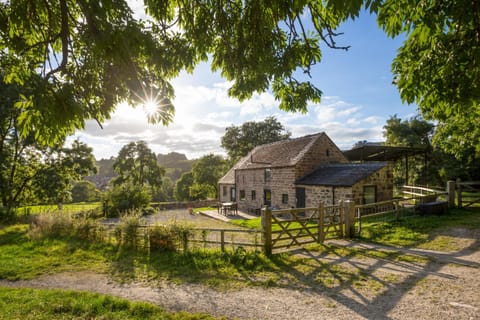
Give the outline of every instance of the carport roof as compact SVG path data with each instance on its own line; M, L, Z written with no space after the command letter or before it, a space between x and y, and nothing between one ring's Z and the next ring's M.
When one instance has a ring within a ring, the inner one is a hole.
M343 154L351 161L392 161L400 159L406 156L411 156L419 154L423 154L428 150L424 147L417 147L395 146L386 146L380 143L368 143L353 148L350 150L344 151Z

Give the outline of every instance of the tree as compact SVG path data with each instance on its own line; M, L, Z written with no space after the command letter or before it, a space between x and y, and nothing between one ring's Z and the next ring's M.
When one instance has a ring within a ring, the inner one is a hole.
M413 147L418 148L424 148L426 153L432 153L431 137L434 131L434 125L417 116L403 121L395 115L388 119L384 128L384 135L386 139L386 145L393 146ZM405 164L401 161L396 163L394 170L394 182L397 184L425 184L426 178L424 155L417 155L409 158L409 181L405 181L403 173L405 172L406 168ZM431 183L433 179L428 179Z
M126 183L134 185L149 186L153 191L162 185L162 177L165 173L165 171L158 163L155 154L144 141L139 141L135 142L132 142L122 147L113 165L114 171L119 175L112 180L113 185L121 185Z
M220 155L209 154L202 157L196 161L192 169L193 184L190 189L190 197L196 200L198 199L215 198L217 195L217 185L220 178L225 174L227 169L225 160Z
M445 152L445 147L441 144L447 144L451 142L450 138L441 139L442 135L438 134L434 125L418 116L405 120L394 116L389 119L384 127L384 135L386 138L386 144L396 146L423 147L427 153L427 158L425 162L424 155L411 157L409 161L409 175L411 179L410 183L419 184L424 184L427 180L429 184L438 185L445 185L447 181L458 178L471 180L479 177L480 165L479 158L472 149L464 149L460 157L456 157L449 153ZM402 161L396 164L394 172L396 182L400 184L405 182L402 174L405 170L405 166ZM436 144L432 145L432 136L439 139Z
M116 185L105 193L105 200L107 204L106 208L108 216L118 216L122 213L132 209L142 209L148 207L152 199L151 193L149 189L142 185L134 185L129 182L127 182L120 185Z
M95 163L95 159L92 152L92 148L76 139L72 144L70 148L60 147L50 148L44 159L44 167L39 170L34 180L32 187L34 187L39 199L49 203L58 203L60 210L63 203L72 201L71 190L75 181L79 181L90 174L95 174L97 170Z
M75 183L75 184L72 189L71 193L72 197L72 202L87 202L98 201L100 198L100 192L95 185L95 184L89 181L82 181Z
M193 184L193 176L192 172L187 172L182 174L179 180L175 183L174 192L174 198L178 201L187 201L192 200L190 196L190 189Z
M372 9L378 12L378 22L385 32L393 37L403 33L407 36L392 64L394 82L398 88L403 101L417 104L423 117L428 120L436 120L439 124L437 133L443 136L442 141L447 136L455 143L443 145L446 152L461 153L463 149L474 149L480 154L480 130L478 124L480 113L480 5L477 1L461 0L457 1L443 0L435 1L375 0Z
M92 172L96 171L92 149L78 141L74 141L71 148L63 148L59 145L47 147L37 142L34 134L23 136L20 129L19 123L24 110L15 104L15 97L19 94L28 94L30 88L13 85L7 85L0 81L0 134L0 194L1 204L8 214L13 214L13 208L22 202L44 200L58 202L59 198L64 200L68 199L72 182Z
M284 127L275 117L271 116L260 122L251 121L243 123L241 126L231 126L226 128L226 132L221 139L221 145L227 152L233 163L236 162L242 157L248 154L251 150L257 146L282 140L288 139L291 135L291 133L286 131Z
M345 10L334 10L335 1L311 1L290 3L252 0L229 2L219 1L144 1L147 17L137 19L125 0L113 1L60 0L56 1L14 1L0 2L0 40L1 64L7 83L32 86L31 95L19 95L15 100L26 110L20 123L23 136L32 133L44 142L57 142L77 128L83 128L86 119L95 119L100 123L112 113L116 104L126 100L133 105L149 103L152 99L159 105L158 112L149 115L150 121L169 123L173 115L172 99L174 92L169 80L178 75L181 70L192 71L199 62L210 59L212 68L232 83L229 94L242 100L250 98L254 92L262 92L271 88L282 109L306 112L308 100L319 102L321 91L305 78L311 67L321 59L320 45L324 44L332 48L348 49L337 46L335 29L342 21L357 14L361 7L361 2L344 5Z

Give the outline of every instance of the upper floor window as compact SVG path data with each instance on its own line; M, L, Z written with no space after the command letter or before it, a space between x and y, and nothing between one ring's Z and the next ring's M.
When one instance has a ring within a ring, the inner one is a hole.
M240 190L240 200L245 200L246 196L245 198L245 190Z
M251 190L251 200L256 200L256 190Z
M270 168L266 168L264 172L264 174L265 182L270 181L271 177L271 170Z
M223 186L223 196L226 197L227 195L227 186Z
M329 157L330 155L330 151L327 147L326 152L326 156Z

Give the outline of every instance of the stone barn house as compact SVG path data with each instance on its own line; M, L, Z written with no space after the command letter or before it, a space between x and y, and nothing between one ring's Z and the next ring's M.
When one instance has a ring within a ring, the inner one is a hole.
M237 163L229 171L219 182L219 201L224 202L237 202L239 210L258 213L261 207L265 205L278 209L292 208L313 207L317 206L322 202L327 205L337 204L339 200L354 200L356 204L363 204L393 199L393 179L391 167L387 162L363 163L350 163L340 150L325 133L319 133L298 138L286 140L259 146L254 149Z

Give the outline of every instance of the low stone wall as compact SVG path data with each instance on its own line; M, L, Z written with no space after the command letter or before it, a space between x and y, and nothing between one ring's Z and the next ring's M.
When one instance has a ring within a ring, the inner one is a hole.
M152 204L152 208L153 207L160 210L183 209L191 208L210 207L214 206L218 204L218 200L214 199L211 199L207 200L203 200L184 202L166 202L156 203Z

